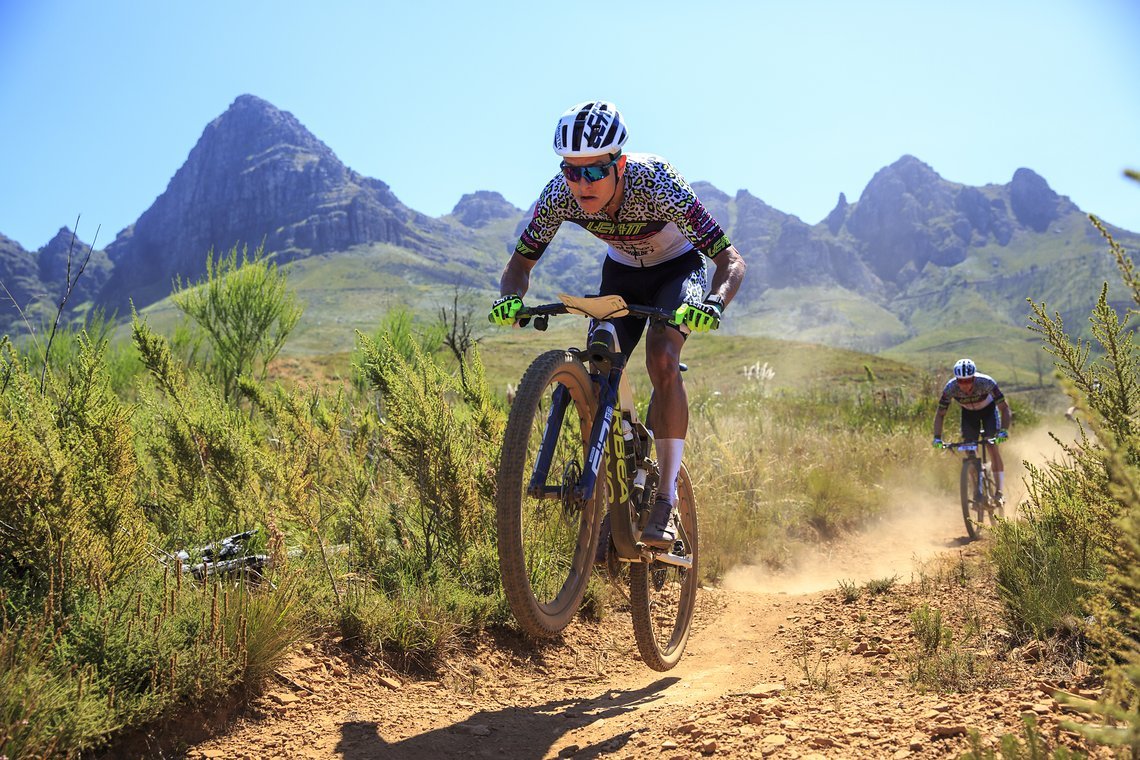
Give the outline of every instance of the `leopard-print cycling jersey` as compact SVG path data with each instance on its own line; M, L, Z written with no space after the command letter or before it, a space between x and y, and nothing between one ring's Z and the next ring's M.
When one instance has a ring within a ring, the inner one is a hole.
M649 154L627 154L624 177L625 193L615 221L604 212L589 214L579 207L560 172L547 184L537 201L532 219L520 237L514 252L530 260L538 260L552 240L562 222L569 221L580 226L608 244L608 257L628 266L649 267L673 259L695 248L711 259L730 245L729 239L717 222L703 206L690 186L675 168L662 158Z
M999 402L1005 399L994 378L977 372L974 376L974 383L968 392L959 385L956 378L950 380L944 387L939 403L939 408L944 409L948 408L952 400L957 401L964 409L973 410L980 410L992 403Z

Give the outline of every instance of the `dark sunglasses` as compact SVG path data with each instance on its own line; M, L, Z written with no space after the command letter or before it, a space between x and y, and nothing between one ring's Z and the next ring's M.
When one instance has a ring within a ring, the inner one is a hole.
M597 165L581 166L576 166L561 162L560 167L563 174L567 181L577 182L583 179L590 183L596 182L609 176L610 168L617 164L619 156L606 163Z

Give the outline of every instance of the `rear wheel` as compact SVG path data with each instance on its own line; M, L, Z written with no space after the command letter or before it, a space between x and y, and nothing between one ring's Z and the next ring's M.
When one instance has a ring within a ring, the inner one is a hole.
M604 477L599 478L591 496L579 501L573 492L586 473L588 445L597 393L585 366L566 351L551 351L538 356L521 379L508 419L496 483L496 511L499 561L505 593L514 616L525 632L537 637L552 637L569 625L583 597L590 577L604 495ZM531 488L548 423L551 449L543 458L545 475Z
M690 479L683 465L677 480L677 508L679 519L677 538L670 553L689 559L692 566L685 568L659 561L651 563L637 562L630 564L630 600L634 631L640 654L647 665L657 671L667 671L677 664L685 648L695 607L698 585L698 525L696 505Z
M978 480L980 476L980 462L975 458L970 457L963 460L960 479L960 494L963 517L968 536L972 539L978 539L984 510L983 505L977 500L978 490Z

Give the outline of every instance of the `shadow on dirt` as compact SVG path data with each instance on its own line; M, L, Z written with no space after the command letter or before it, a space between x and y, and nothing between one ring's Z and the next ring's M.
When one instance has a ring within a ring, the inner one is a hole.
M413 760L457 757L538 759L543 757L569 732L599 720L613 718L636 710L660 698L660 693L681 679L672 677L660 679L641 689L624 692L609 690L593 698L564 699L524 708L507 706L500 710L478 712L461 722L395 742L386 741L375 721L348 720L341 726L341 738L336 747L337 754L347 760L371 760L377 758L396 758ZM593 758L620 748L631 739L632 731L625 731L593 745L560 751L560 756L572 755L576 758Z

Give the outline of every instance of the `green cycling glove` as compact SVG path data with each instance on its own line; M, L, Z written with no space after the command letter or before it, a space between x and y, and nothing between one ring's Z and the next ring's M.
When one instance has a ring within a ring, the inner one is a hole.
M490 323L501 326L510 326L516 322L516 315L523 307L523 300L516 294L509 294L500 297L493 302L488 318Z
M695 332L704 332L717 329L720 324L723 309L719 304L706 300L701 305L683 304L675 310L674 321L679 325L686 325Z

